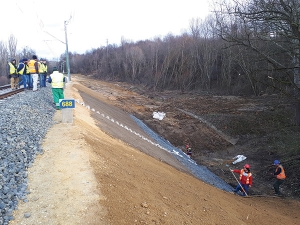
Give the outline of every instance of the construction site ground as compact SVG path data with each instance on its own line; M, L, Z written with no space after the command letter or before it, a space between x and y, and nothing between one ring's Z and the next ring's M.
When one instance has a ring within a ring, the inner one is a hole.
M283 185L284 198L273 196L271 173L273 169L272 160L281 155L271 146L272 138L259 127L249 125L265 123L260 114L277 111L277 108L289 110L290 106L276 96L264 96L265 100L230 96L220 96L203 93L192 94L171 92L151 93L141 87L122 83L110 83L79 75L72 75L72 81L65 86L65 98L75 98L78 102L74 111L74 122L70 124L62 123L62 110L57 111L54 118L55 124L49 131L43 143L44 154L38 156L29 171L29 187L28 202L21 202L14 214L15 219L10 224L133 224L271 224L275 223L300 224L299 208L300 203L291 190L293 180ZM189 143L193 150L192 158L199 164L204 165L231 185L236 187L236 182L229 168L241 168L246 162L251 165L254 182L248 197L242 197L213 187L196 178L171 155L119 126L121 123L151 140L130 118L130 113L143 121L153 130L177 147L184 149L185 144ZM247 159L234 165L232 163L236 155L245 155ZM161 120L153 119L153 112L163 112L167 115ZM270 142L270 148L262 150L260 141ZM265 121L269 118L263 115ZM248 120L242 119L244 115ZM272 126L277 123L273 121Z

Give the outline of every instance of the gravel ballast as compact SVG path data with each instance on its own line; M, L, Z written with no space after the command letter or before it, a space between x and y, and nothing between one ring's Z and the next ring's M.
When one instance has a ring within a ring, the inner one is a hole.
M53 118L55 111L52 95L50 87L46 87L34 92L30 90L22 92L4 100L0 100L0 188L0 225L8 224L13 218L13 210L17 209L18 201L22 201L27 202L28 187L27 170L32 164L38 154L43 154L42 142L48 130L51 126L53 122Z

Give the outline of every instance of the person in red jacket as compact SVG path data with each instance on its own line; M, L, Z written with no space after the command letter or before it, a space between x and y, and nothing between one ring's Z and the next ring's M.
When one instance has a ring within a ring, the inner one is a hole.
M191 158L192 154L192 149L189 144L188 142L186 145L186 153L189 158Z
M244 194L241 195L245 196L248 195L249 187L253 186L252 185L252 175L250 171L250 166L249 164L245 164L244 168L240 170L234 169L236 170L231 170L232 172L240 174L240 182L235 189L234 192L237 193L240 191Z
M274 164L276 167L275 172L274 170L274 174L273 174L276 179L276 181L273 185L275 193L275 195L282 195L282 194L279 189L279 187L284 181L286 177L286 175L284 169L279 160L274 160Z

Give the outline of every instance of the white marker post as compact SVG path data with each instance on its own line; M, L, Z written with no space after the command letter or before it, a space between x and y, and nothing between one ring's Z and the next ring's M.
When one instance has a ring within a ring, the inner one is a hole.
M75 100L73 99L61 99L59 100L60 106L61 111L62 109L62 123L73 123L73 108L75 108Z

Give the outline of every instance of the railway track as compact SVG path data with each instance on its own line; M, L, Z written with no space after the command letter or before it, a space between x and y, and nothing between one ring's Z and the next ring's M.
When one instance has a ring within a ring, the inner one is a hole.
M0 86L0 90L2 90L0 94L0 99L4 99L20 92L24 91L24 88L20 88L15 90L9 90L11 86L9 85L3 85L5 86Z
M8 85L0 86L0 90L8 89L12 86L9 84Z

